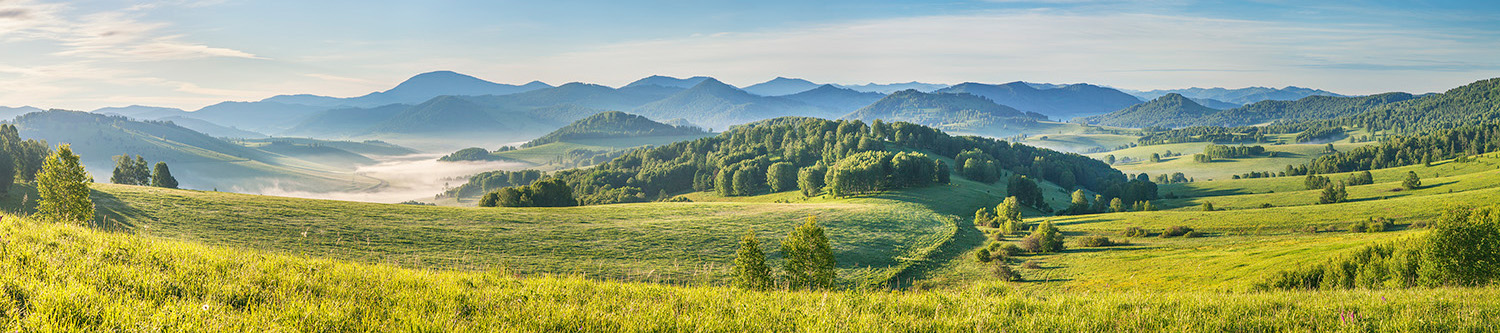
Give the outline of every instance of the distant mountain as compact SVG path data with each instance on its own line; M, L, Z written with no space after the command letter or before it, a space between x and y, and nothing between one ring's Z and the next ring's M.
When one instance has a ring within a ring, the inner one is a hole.
M141 120L154 120L169 117L188 115L187 111L176 108L158 107L135 105L124 107L107 107L94 110L93 113L118 115Z
M285 136L298 136L332 138L338 138L351 137L367 133L377 125L389 119L411 107L411 105L401 104L392 104L371 108L339 108L321 111L310 116L291 128L278 134Z
M1238 104L1225 102L1219 100L1208 98L1190 98L1195 102L1201 105L1211 108L1215 109L1224 110L1235 108L1242 106Z
M1469 125L1495 121L1500 118L1500 77L1478 81L1437 94L1425 94L1418 98L1381 105L1362 113L1339 118L1338 121L1380 130L1390 129L1400 132L1416 132L1437 127L1450 127L1456 125Z
M325 107L313 106L298 104L287 104L272 102L222 102L199 109L182 116L207 121L216 124L267 134L277 134L299 123L309 116L326 109Z
M784 116L805 116L831 118L836 116L838 112L783 98L758 96L712 79L708 79L688 89L659 100L636 108L630 112L657 119L683 118L693 123L716 128L726 128L731 125Z
M363 96L348 98L339 98L304 94L300 95L281 95L269 98L261 101L288 104L296 104L329 107L371 107L392 104L417 104L438 96L449 95L462 96L505 95L552 87L548 84L536 81L521 85L501 84L450 71L434 71L413 76L389 90L371 93Z
M1086 84L1074 84L1048 89L1038 89L1029 84L1020 81L998 85L975 83L965 83L938 90L945 93L968 93L987 98L999 104L1008 106L1024 111L1042 114L1054 119L1065 120L1076 117L1103 114L1141 103L1139 99L1114 89Z
M624 86L623 88L654 85L663 87L687 89L697 85L706 80L712 79L704 76L696 76L685 79L679 79L674 77L655 75L640 79Z
M813 89L790 95L780 96L784 98L797 101L816 106L822 107L844 113L851 112L875 102L885 97L885 94L870 92L861 92L849 89L826 84Z
M29 114L16 119L16 124L22 137L46 140L52 144L70 143L96 181L107 182L114 165L110 157L123 154L140 155L153 162L161 161L169 164L174 175L183 187L196 189L255 190L271 186L298 191L334 191L367 189L380 184L378 180L357 176L340 175L317 164L227 142L168 122L158 121L135 121L125 117L82 112L56 110Z
M869 83L861 85L836 85L836 86L862 92L873 92L885 94L890 94L894 92L905 90L916 90L922 92L931 92L948 87L950 85L925 83L913 81L906 83L899 83L885 84Z
M486 131L514 130L530 123L512 119L501 121L491 115L488 108L458 96L442 96L405 109L373 127L372 133L395 133L399 134L475 132Z
M1174 128L1189 126L1195 124L1200 118L1221 111L1203 106L1182 95L1173 92L1150 101L1107 114L1084 118L1088 123L1092 124L1121 127L1140 128L1156 126Z
M780 96L794 94L811 90L820 86L818 84L799 78L792 78L778 77L769 81L745 87L741 90L754 94L764 96Z
M1005 126L1018 123L1034 123L1045 116L1033 113L1026 113L1008 106L1001 105L983 97L965 93L926 93L915 90L903 90L889 95L870 105L845 115L843 119L859 120L870 122L878 119L888 122L904 121L926 126L931 126L948 130L970 132L985 132L993 130L987 127Z
M1142 91L1128 91L1133 95L1145 99L1153 99L1171 93L1175 93L1196 99L1212 99L1225 102L1246 105L1265 100L1295 100L1310 96L1344 96L1332 92L1321 90L1289 86L1281 89L1265 87L1251 87L1235 89L1217 88L1196 88Z
M29 106L15 107L6 107L0 106L0 121L7 121L15 118L21 115L34 112L40 112L45 110Z
M210 136L222 138L264 138L269 136L265 134L243 130L231 127L226 127L203 120L181 116L169 116L155 119L161 121L169 121L179 126L193 130Z
M1255 125L1276 121L1295 122L1329 119L1359 114L1384 105L1415 99L1411 94L1398 92L1356 97L1311 96L1293 101L1281 101L1267 100L1236 108L1226 110L1209 115L1196 122L1200 125L1209 125L1229 127Z
M702 128L669 125L653 121L645 117L617 111L610 111L601 113L581 119L548 134L523 144L521 148L527 148L554 142L578 139L623 138L655 136L708 135Z

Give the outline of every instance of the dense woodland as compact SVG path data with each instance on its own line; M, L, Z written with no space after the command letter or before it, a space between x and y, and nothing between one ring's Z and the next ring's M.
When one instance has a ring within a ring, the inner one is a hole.
M933 128L904 122L886 123L878 120L868 125L861 121L784 117L739 126L713 137L675 143L659 147L631 151L611 161L591 168L560 171L552 175L567 182L580 204L597 204L649 201L684 192L713 190L722 195L735 196L754 195L776 191L800 190L809 195L828 194L843 196L895 188L924 186L946 182L953 167L945 163L948 156L973 165L956 173L979 175L978 182L999 182L1001 173L1011 173L1051 182L1067 188L1083 188L1098 192L1125 192L1126 176L1102 162L1076 154L1069 154L993 139L969 136L953 137ZM489 188L467 184L456 191L462 193Z
M1305 169L1312 173L1333 173L1376 169L1427 163L1434 161L1492 152L1500 150L1500 124L1491 123L1438 130L1425 134L1412 136L1392 137L1375 144L1319 157L1310 162Z
M671 136L701 134L708 133L701 128L690 126L676 126L659 123L638 115L633 115L617 111L610 111L597 114L581 119L541 137L523 144L520 148L526 148L538 146L549 143L577 139L615 138L648 136Z

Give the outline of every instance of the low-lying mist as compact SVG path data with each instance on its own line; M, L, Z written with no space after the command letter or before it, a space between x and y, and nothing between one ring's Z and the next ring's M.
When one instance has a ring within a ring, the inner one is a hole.
M337 192L316 192L288 190L277 181L271 181L269 186L258 189L234 191L245 193L305 198L385 203L395 203L410 200L429 200L449 187L456 187L467 181L468 176L482 172L497 170L514 170L525 168L527 164L515 162L439 162L435 160L444 154L419 154L388 158L374 165L360 167L353 173L381 180L385 183L381 188L365 191Z

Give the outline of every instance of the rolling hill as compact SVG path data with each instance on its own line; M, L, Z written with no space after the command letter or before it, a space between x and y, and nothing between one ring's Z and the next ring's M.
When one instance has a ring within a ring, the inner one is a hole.
M1343 96L1339 94L1323 90L1290 86L1283 88L1257 87L1250 87L1234 89L1218 88L1195 88L1142 91L1125 91L1142 99L1155 99L1165 95L1174 93L1193 98L1210 99L1242 105L1246 105L1267 100L1279 100L1286 101L1295 100L1311 96Z
M789 95L807 91L818 87L821 85L799 78L793 78L777 77L771 80L741 88L750 93L762 96L778 96Z
M870 105L845 115L842 119L859 120L870 122L879 119L888 122L903 121L942 129L946 131L983 132L1008 124L1033 123L1046 117L1036 114L1029 114L1007 106L997 104L983 97L965 93L925 93L914 90L903 90L891 94Z
M632 82L621 88L648 86L655 86L671 88L687 89L697 85L706 80L712 79L704 76L696 76L685 79L680 79L673 77L657 75L653 75Z
M1410 94L1397 92L1357 97L1320 96L1311 96L1292 101L1267 100L1236 108L1226 110L1206 116L1196 122L1198 125L1231 127L1261 124L1276 121L1296 123L1306 121L1330 119L1359 114L1386 104L1409 100L1417 98Z
M637 107L630 112L656 119L683 118L693 123L714 128L725 128L732 125L785 116L834 117L836 112L784 98L757 96L713 79L705 79L699 84L660 100Z
M1141 103L1139 99L1114 89L1086 84L1074 84L1048 89L1039 89L1020 81L998 85L968 82L937 90L944 93L967 93L987 98L999 104L1011 107L1021 111L1038 113L1057 120L1066 120L1076 117L1089 116L1107 113Z
M780 97L844 113L855 111L885 97L885 94L870 92L861 92L850 89L837 87L833 85L825 84L816 88Z
M528 148L554 142L584 139L599 139L665 136L709 135L703 129L692 127L681 127L663 124L651 120L645 117L628 114L617 111L610 111L597 114L581 119L522 145L521 148Z
M34 112L40 112L44 110L37 108L28 106L16 107L6 107L0 106L0 119L6 120L10 120L21 115Z
M1201 118L1220 111L1203 106L1180 94L1170 93L1153 100L1103 115L1087 117L1085 121L1091 124L1120 127L1139 128L1156 126L1172 128L1189 126L1194 124Z
M537 80L523 85L501 84L450 71L435 71L416 75L385 91L375 92L360 97L340 98L311 95L281 95L268 98L261 101L288 104L296 104L327 107L374 107L392 104L418 104L436 97L445 95L466 96L493 95L505 95L553 87Z
M862 92L871 92L885 94L890 94L898 91L907 90L915 90L923 92L931 92L948 87L950 85L942 84L936 84L913 81L905 83L891 83L887 84L871 83L856 85L836 85L836 86Z

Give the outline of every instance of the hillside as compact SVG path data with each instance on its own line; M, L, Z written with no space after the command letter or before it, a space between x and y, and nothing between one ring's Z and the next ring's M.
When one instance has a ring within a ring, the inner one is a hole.
M799 78L793 78L777 77L771 80L741 88L750 93L762 96L781 96L794 94L811 90L821 85Z
M118 115L141 120L155 120L168 117L188 115L188 112L181 109L173 108L132 105L125 107L107 107L94 110L90 112L102 114Z
M704 81L713 79L705 76L696 76L684 79L680 79L673 77L657 75L654 75L631 82L621 88L625 88L647 86L655 86L672 88L687 89L697 85Z
M1160 127L1175 128L1189 126L1195 123L1201 118L1220 111L1203 106L1179 94L1171 93L1147 102L1109 113L1085 118L1089 124L1131 128Z
M1330 119L1359 114L1386 104L1404 101L1417 98L1410 94L1398 92L1356 97L1312 96L1292 101L1269 100L1223 111L1206 116L1196 122L1197 125L1234 127L1261 124L1277 121L1294 123L1308 121Z
M1250 87L1234 89L1218 88L1195 88L1142 91L1128 91L1142 99L1154 99L1173 93L1196 99L1210 99L1242 105L1246 105L1267 100L1291 101L1311 96L1343 96L1336 93L1323 90L1290 86L1283 88L1257 87Z
M861 92L850 89L825 84L816 88L780 97L843 113L852 112L884 98L885 94L870 92Z
M349 137L368 133L371 129L385 121L405 111L412 106L404 104L393 104L372 108L339 108L321 111L309 116L296 125L280 133L281 135L292 136L335 138Z
M1356 125L1377 130L1393 130L1400 133L1408 133L1435 128L1441 128L1490 122L1500 119L1500 77L1475 82L1449 90L1441 94L1431 94L1409 100L1382 105L1366 112L1335 119L1334 123Z
M942 84L936 84L913 81L905 83L892 83L886 84L874 83L870 83L858 85L835 85L841 88L849 89L862 92L871 92L885 94L889 94L904 90L915 90L923 92L931 92L948 87L950 85Z
M199 119L182 116L169 116L154 119L160 121L167 121L179 126L193 130L210 136L224 138L262 138L267 137L267 135L255 132L238 129L236 128L223 126Z
M45 110L29 106L17 107L6 107L0 106L0 120L4 120L7 121L24 114L35 112L40 112Z
M306 118L325 109L324 107L295 104L290 104L271 102L224 102L208 106L181 116L203 120L223 126L229 126L249 131L274 135L294 126Z
M988 99L971 94L925 93L914 90L903 90L887 96L865 107L845 115L842 119L857 120L869 122L879 119L888 122L902 121L939 128L948 131L981 131L990 127L999 127L1003 124L1033 122L1044 117L1036 114L1028 114L1007 106L997 104Z
M1098 115L1118 110L1141 103L1139 99L1114 89L1085 84L1075 84L1047 89L1039 89L1023 82L1015 82L998 85L985 84L969 82L938 90L943 93L967 93L987 98L999 104L1011 107L1021 111L1039 113L1056 120L1066 120L1076 117Z
M333 191L366 189L379 185L379 181L371 178L341 174L325 166L220 140L167 122L140 122L121 117L69 111L52 111L30 114L16 119L21 137L45 140L51 144L69 143L96 180L108 180L114 164L110 157L123 154L141 155L150 161L164 161L170 165L174 174L184 188L209 189L219 188L252 191L268 186L280 186L301 191Z
M520 148L527 148L555 142L583 139L596 139L625 138L651 136L670 136L707 135L708 133L698 128L672 126L656 122L641 116L632 115L617 111L611 111L597 114L581 119L541 137L523 144Z
M309 105L332 108L337 107L376 107L391 104L417 104L439 96L448 95L462 96L505 95L553 87L545 83L535 81L522 85L501 84L450 71L435 71L416 75L385 91L375 92L360 97L338 98L303 94L299 95L278 95L261 101L268 102Z
M677 93L660 100L635 108L630 112L656 119L683 118L693 123L714 128L726 128L732 125L784 116L834 117L836 112L784 98L757 96L713 79L706 79L691 88Z

